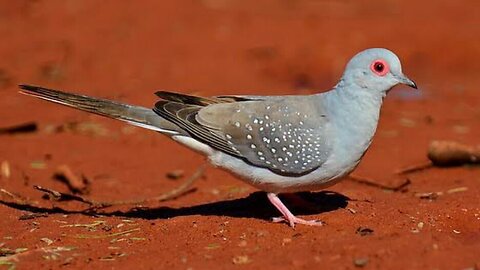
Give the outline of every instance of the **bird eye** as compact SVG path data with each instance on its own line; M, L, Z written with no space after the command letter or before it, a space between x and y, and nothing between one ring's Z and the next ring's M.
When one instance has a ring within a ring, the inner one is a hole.
M383 63L379 62L376 62L374 66L375 71L379 72L379 73L383 72L384 68L384 67Z
M371 66L371 70L376 74L380 76L383 76L387 74L389 70L387 63L383 60L379 59L381 60L376 60L372 62Z

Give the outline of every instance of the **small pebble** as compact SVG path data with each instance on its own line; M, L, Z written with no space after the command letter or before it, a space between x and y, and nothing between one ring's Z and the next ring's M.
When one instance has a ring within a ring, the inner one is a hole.
M356 231L356 234L359 234L360 236L364 236L373 234L374 230L366 227L358 227Z
M243 247L247 246L247 241L245 240L241 240L238 245L239 247Z
M10 166L8 161L3 161L0 166L1 176L7 178L7 179L10 178L11 174Z
M176 180L182 178L184 175L184 171L180 169L178 169L167 173L166 175L169 179Z
M240 256L235 256L232 260L233 263L236 264L246 264L251 262L251 259L246 255L238 255Z
M367 265L369 261L369 259L367 258L357 258L355 259L354 260L354 265L357 267L363 267Z
M284 245L292 242L292 239L290 238L284 238L282 241L282 245Z

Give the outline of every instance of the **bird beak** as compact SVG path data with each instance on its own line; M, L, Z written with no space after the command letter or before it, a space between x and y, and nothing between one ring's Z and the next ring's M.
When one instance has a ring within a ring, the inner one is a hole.
M415 82L404 75L402 73L402 75L398 77L399 82L406 85L411 87L415 89L419 89L417 88L417 84Z

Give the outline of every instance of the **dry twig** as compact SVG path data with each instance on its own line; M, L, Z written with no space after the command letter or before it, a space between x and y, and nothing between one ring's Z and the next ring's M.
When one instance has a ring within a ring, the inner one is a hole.
M82 212L113 206L124 205L143 204L147 202L155 201L158 202L171 200L193 191L192 184L202 176L206 168L206 164L203 164L197 169L191 177L190 177L178 187L158 196L151 198L132 200L105 201L103 202L97 201L78 195L70 194L61 192L51 189L36 185L34 185L34 188L46 194L55 201L77 201L89 205L90 207ZM4 194L13 200L16 204L29 207L33 207L39 203L35 202L32 202L8 191L4 189L0 189L0 194Z
M432 141L429 146L427 154L429 161L417 164L400 169L395 172L397 174L407 174L425 170L436 166L440 167L470 164L476 164L480 163L480 146L476 147L466 145L451 141Z
M24 198L18 195L12 193L2 188L1 190L0 188L0 193L4 194L9 197L16 203L20 205L24 205L31 206L38 204L35 202L31 202Z
M76 193L84 194L87 190L87 182L85 178L83 177L81 178L74 174L70 167L66 165L61 165L56 169L54 177L59 180L65 183L71 192Z
M102 205L102 203L96 202L93 200L77 195L70 194L57 191L51 189L36 185L32 186L37 190L38 190L47 194L53 199L57 201L76 201L84 203L91 205Z
M396 186L388 186L378 183L375 182L370 179L357 176L353 175L349 175L349 180L355 182L359 184L365 185L373 187L391 191L395 192L400 191L406 187L407 186L411 184L411 180L407 179L402 183Z
M76 201L87 204L95 209L108 207L112 206L123 205L139 204L143 204L147 202L154 201L160 202L174 199L191 191L192 189L190 188L193 183L203 175L206 165L204 164L198 168L196 172L190 177L180 186L170 191L160 195L152 198L131 200L106 201L102 202L96 201L79 195L75 195L61 192L39 186L34 186L34 188L47 194L55 200L60 201Z
M425 162L424 162L406 167L403 168L396 171L395 170L395 174L399 174L399 175L403 174L407 174L416 172L428 169L432 167L433 167L433 165L431 161L427 161Z

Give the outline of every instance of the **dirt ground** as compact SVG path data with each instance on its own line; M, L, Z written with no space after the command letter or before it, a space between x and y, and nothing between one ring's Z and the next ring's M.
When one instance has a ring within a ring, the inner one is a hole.
M245 1L223 0L173 1L65 1L19 0L0 2L0 128L34 121L37 131L0 135L1 188L0 223L0 269L163 269L260 269L478 269L480 265L480 170L478 166L433 168L405 175L394 174L399 169L427 161L426 152L430 141L438 139L453 140L472 145L480 145L480 5L478 1L417 1L407 0L361 1ZM173 200L103 208L94 213L83 211L89 206L73 201L50 201L32 186L37 185L69 193L69 187L53 178L57 166L68 165L76 175L83 175L90 181L84 197L99 201L128 200L154 197L181 186L204 162L200 156L156 133L17 94L17 83L30 83L148 106L157 102L153 92L160 89L205 95L232 94L300 94L329 89L338 80L348 59L362 49L379 46L389 48L401 57L405 74L417 81L419 92L399 85L386 97L378 130L370 149L354 173L383 185L395 186L409 179L411 183L399 191L391 191L346 180L321 193L301 194L303 201L291 196L283 197L293 212L310 219L320 219L327 224L322 227L299 226L293 229L284 224L272 224L268 218L279 215L263 194L227 173L210 167L193 184L194 190ZM178 179L168 179L167 173L180 170L185 174ZM27 199L32 206L21 205ZM7 191L20 196L8 196Z

